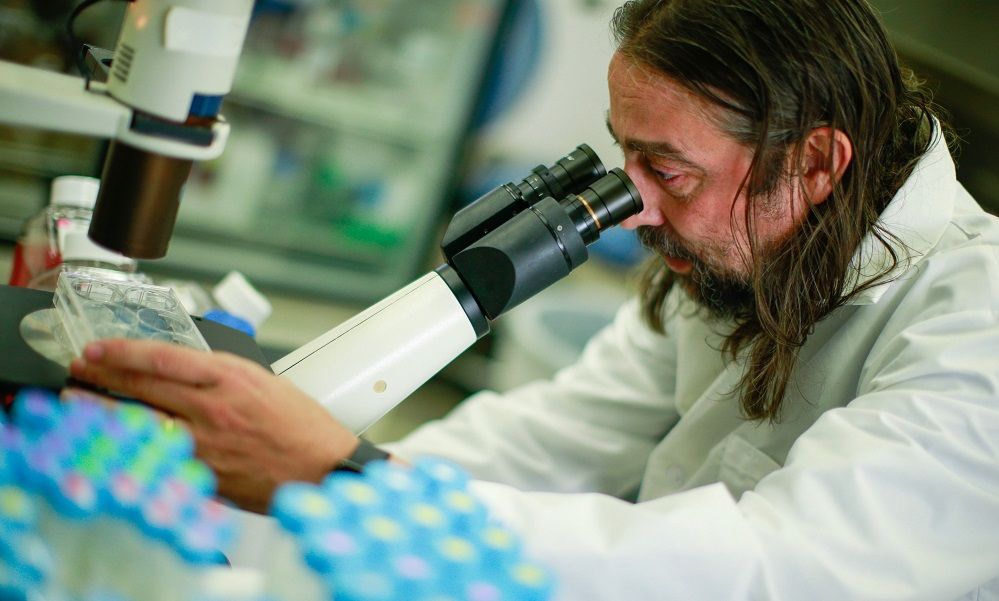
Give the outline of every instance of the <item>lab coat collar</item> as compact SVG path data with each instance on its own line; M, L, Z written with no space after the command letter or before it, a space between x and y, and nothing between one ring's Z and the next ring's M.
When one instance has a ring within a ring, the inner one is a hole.
M861 292L848 303L856 305L876 303L886 292L894 278L918 263L940 239L952 217L954 206L955 189L957 185L955 166L943 137L939 123L934 120L934 131L929 149L917 163L912 173L884 210L878 220L879 225L898 238L889 242L899 258L898 263L883 282ZM890 266L892 259L888 249L868 231L851 260L844 292L850 293L861 283L870 280Z

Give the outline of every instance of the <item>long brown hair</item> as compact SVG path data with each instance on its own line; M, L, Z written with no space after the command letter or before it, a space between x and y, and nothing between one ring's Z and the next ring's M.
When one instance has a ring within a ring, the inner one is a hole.
M746 418L777 420L801 347L818 322L860 292L886 280L897 264L907 258L892 234L876 220L930 144L932 100L910 71L901 67L877 15L865 0L631 0L616 11L612 25L620 53L671 78L723 109L722 130L755 151L743 188L751 200L746 209L755 308L734 318L734 329L725 336L722 351L732 358L745 353L746 368L741 381L741 403ZM827 201L814 206L797 233L764 254L752 230L753 215L766 210L766 199L793 179L788 165L802 165L801 143L814 128L825 125L846 133L853 146L853 159ZM664 299L678 278L658 259L649 263L640 282L644 317L656 330L664 331ZM887 249L892 261L882 272L849 290L851 260L863 237L869 232Z

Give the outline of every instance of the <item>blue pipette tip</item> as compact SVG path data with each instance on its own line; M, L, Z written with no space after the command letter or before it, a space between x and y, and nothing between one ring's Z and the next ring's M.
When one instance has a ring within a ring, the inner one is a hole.
M12 410L12 422L23 430L29 432L41 432L49 429L52 425L63 413L57 396L48 390L33 388L27 388L19 391L14 400Z
M334 505L327 496L323 494L317 486L299 482L293 482L284 485L278 489L273 498L271 513L287 531L298 534L306 531L310 526L314 527L324 523L330 523L337 515L337 511Z

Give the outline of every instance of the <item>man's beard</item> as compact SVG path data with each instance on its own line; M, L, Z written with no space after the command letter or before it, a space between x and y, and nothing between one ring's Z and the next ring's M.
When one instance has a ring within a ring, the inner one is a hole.
M692 299L707 310L711 316L722 319L745 318L755 313L755 295L750 279L711 267L680 241L676 240L663 227L638 226L637 235L644 246L661 257L667 256L689 261L693 267L688 274L673 273L680 284Z

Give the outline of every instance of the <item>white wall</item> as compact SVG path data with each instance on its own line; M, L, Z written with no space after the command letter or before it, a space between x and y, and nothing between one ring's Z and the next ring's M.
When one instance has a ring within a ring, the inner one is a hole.
M605 113L609 105L605 72L614 48L608 23L619 0L539 0L544 14L544 33L541 59L528 88L499 118L482 132L479 149L485 156L498 156L526 164L549 163L583 142L590 145L608 167L620 166L620 153L612 144L605 125Z

